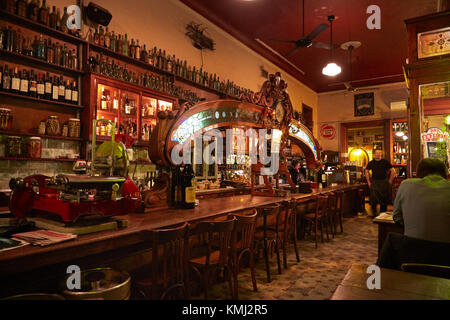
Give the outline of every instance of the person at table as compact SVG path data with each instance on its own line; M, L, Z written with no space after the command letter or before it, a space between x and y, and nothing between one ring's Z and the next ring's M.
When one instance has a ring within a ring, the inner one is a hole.
M365 175L370 192L370 204L372 212L369 215L377 216L377 205L380 204L380 212L385 212L390 199L390 187L396 174L391 163L382 157L383 153L381 149L376 149L373 155L373 159L368 164L365 169ZM369 171L372 171L371 176Z
M293 160L292 162L292 166L289 170L292 180L295 185L297 185L302 182L305 182L306 173L304 169L300 167L302 166L301 165L299 161Z
M427 158L420 161L417 167L417 178L408 179L402 182L397 192L394 204L394 211L393 218L395 222L404 225L404 235L415 238L431 241L450 243L450 181L446 180L447 174L447 169L445 165L441 160L432 158Z

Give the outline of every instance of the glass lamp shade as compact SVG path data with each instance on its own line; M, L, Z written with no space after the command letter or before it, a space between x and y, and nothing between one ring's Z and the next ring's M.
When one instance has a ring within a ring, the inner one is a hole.
M324 67L322 71L323 74L329 76L335 76L341 73L341 67L336 64L337 63L331 62L333 63L328 63L327 66Z

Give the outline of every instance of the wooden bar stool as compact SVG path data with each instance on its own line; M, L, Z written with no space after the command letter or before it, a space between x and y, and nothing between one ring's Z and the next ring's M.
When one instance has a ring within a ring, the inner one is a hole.
M198 236L199 240L203 240L204 244L200 249L204 253L195 257L190 257L189 262L191 267L197 275L203 285L205 299L208 299L208 289L210 278L210 272L212 267L217 268L224 273L226 268L231 295L234 299L234 291L232 283L233 265L233 258L235 247L235 237L234 233L235 229L236 218L232 217L230 219L223 221L200 222L188 232L190 237ZM192 254L192 248L190 245L190 250Z
M240 270L241 261L245 254L248 254L249 258L249 263L254 291L257 291L257 287L254 261L255 257L254 252L254 239L256 224L257 210L252 208L252 213L248 215L241 215L235 214L231 215L236 219L235 229L234 233L236 237L235 244L235 249L233 253L233 266L234 288L235 299L238 299L238 274Z
M280 205L276 204L271 204L273 205L269 205L257 208L258 213L258 217L262 217L262 225L257 227L255 234L255 239L259 244L262 240L264 246L263 247L267 276L267 282L271 282L270 268L269 263L269 242L274 245L275 250L277 258L278 271L281 275L281 264L279 250L279 245L282 240L279 233L280 226L285 222L286 217L282 218L281 215L287 211L284 210L280 211Z
M283 260L283 267L287 270L287 246L289 242L289 236L292 232L292 228L296 223L295 215L294 213L295 201L285 200L281 202L280 211L280 215L281 221L279 221L278 230L279 235L282 240ZM299 256L296 241L293 241L295 253L296 253L297 261L299 261Z
M337 221L336 214L336 207L337 197L335 192L330 192L327 194L328 198L328 205L326 224L327 232L328 234L328 224L330 227L331 233L333 238L334 238L336 231L336 219Z
M185 299L189 297L189 291L186 284L188 283L187 261L188 253L188 224L184 223L183 225L170 229L145 230L140 233L143 240L151 244L152 252L151 274L136 281L135 284L136 288L141 295L148 299L164 299L168 297L178 289L178 299L181 297Z
M328 196L319 195L316 202L316 207L314 213L306 213L302 215L302 220L311 223L314 228L315 238L315 247L318 248L318 232L320 227L321 237L321 241L323 244L323 234L324 220L326 219L328 199Z

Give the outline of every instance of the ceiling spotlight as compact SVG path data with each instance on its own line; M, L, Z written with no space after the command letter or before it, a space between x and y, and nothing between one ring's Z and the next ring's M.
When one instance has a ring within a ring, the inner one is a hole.
M341 67L339 66L335 63L328 63L327 66L326 66L322 69L322 73L325 75L330 76L335 76L341 73Z

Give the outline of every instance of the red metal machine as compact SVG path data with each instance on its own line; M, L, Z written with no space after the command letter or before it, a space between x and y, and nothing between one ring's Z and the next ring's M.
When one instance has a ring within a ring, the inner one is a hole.
M59 175L55 177L50 177L42 175L33 175L25 178L11 179L10 184L11 191L10 208L15 217L24 218L33 212L38 213L51 213L59 215L64 222L74 222L81 216L94 214L106 217L132 213L141 207L142 199L138 188L128 176L128 160L125 146L120 142L114 142L114 124L110 122L113 127L112 141L105 142L92 152L91 175L79 174ZM91 144L95 147L95 133ZM97 120L94 120L94 129L97 124ZM98 121L109 121L103 119Z

